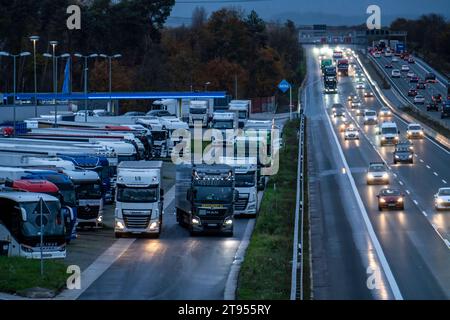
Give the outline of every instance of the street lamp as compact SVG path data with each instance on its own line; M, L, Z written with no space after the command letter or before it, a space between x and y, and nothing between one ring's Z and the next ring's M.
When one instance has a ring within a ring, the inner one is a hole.
M56 92L58 89L58 60L61 58L70 58L71 55L69 53L65 53L55 57L56 61L56 68L55 66L56 72L55 71L56 79L57 89ZM53 58L53 56L52 55L48 53L44 53L43 56L47 58Z
M56 46L58 45L58 41L49 41L50 45L52 45L53 51L53 82L54 96L55 112L54 127L57 127L57 107L56 100L57 92L56 73Z
M79 58L83 58L84 60L84 81L85 107L85 122L87 122L88 114L87 105L88 83L88 78L87 80L88 72L88 59L91 58L97 58L99 54L83 55L79 53L76 53L73 55Z
M205 92L207 92L207 90L208 86L212 83L208 81L208 82L205 83Z
M122 55L120 54L111 55L109 56L105 54L100 54L99 56L103 58L108 59L109 63L109 97L110 95L109 103L109 107L111 110L112 106L112 59L118 59L122 57ZM118 109L117 107L116 113L118 116ZM110 110L109 110L107 111L112 111Z
M7 52L0 52L0 56L11 57L13 58L13 109L13 134L15 137L16 125L16 59L19 57L23 57L31 55L31 53L29 52L23 52L16 55L11 54Z
M33 46L34 64L34 95L35 113L35 117L37 117L37 81L36 62L36 42L39 41L40 37L38 36L30 36L29 39L33 42Z

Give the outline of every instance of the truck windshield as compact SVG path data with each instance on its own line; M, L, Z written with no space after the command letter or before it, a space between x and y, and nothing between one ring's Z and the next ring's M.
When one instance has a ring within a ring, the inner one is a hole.
M152 131L152 137L154 141L163 141L167 140L167 135L166 131Z
M235 177L235 181L236 187L242 187L240 188L247 187L251 187L255 186L255 178L256 172L251 172L253 173L240 174L236 174Z
M233 129L233 121L225 120L214 120L213 123L213 128L216 129L220 130L227 129Z
M89 199L98 199L102 198L102 189L100 183L96 182L95 183L91 183L77 184L76 187L76 193L78 197L78 199L84 199L82 200Z
M203 187L194 189L194 198L196 202L209 203L231 203L233 197L232 192L232 188L228 187L212 187L207 186Z
M75 189L69 189L65 190L60 188L60 193L63 198L64 204L71 207L75 207L76 205L76 196Z
M239 119L247 119L247 112L245 111L239 111Z
M64 227L63 218L60 210L60 206L59 202L55 201L49 201L45 203L49 209L50 215L46 209L42 217L44 233L44 236L59 236L64 235ZM22 223L22 232L25 237L33 237L38 236L39 231L40 233L41 219L40 212L35 209L39 209L39 202L32 202L28 203L21 203L20 206L22 208L27 212L27 221Z
M158 201L158 187L154 186L149 188L136 188L124 187L118 186L117 195L117 201L124 203L152 203Z
M206 111L208 111L204 108L191 108L190 111L191 114L206 114Z
M382 131L383 134L397 134L397 130L398 132L397 128L391 127L389 128L383 128Z

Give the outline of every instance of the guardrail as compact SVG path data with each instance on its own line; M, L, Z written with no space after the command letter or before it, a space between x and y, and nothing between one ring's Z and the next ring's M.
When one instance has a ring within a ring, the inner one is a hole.
M302 113L299 114L300 121L299 134L299 148L298 161L297 184L296 204L295 215L294 237L293 248L292 270L291 285L291 300L296 300L298 299L303 300L303 286L304 264L303 245L304 235L303 231L304 227L304 211L305 207L304 202L304 171L305 165L304 161L305 145L305 115ZM298 262L300 257L300 263Z

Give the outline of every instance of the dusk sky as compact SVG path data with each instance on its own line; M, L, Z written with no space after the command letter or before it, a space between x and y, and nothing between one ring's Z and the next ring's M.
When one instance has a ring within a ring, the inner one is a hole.
M402 17L413 18L425 13L438 13L449 17L450 11L450 0L386 0L336 0L332 1L328 0L255 0L251 1L227 0L177 0L168 24L174 24L189 23L192 12L196 6L202 6L207 10L208 14L222 7L231 6L241 7L247 11L254 9L266 20L285 20L289 18L300 24L325 23L332 25L343 24L357 24L364 23L367 17L366 13L366 8L371 4L375 4L380 6L382 10L382 24L388 24L397 17Z

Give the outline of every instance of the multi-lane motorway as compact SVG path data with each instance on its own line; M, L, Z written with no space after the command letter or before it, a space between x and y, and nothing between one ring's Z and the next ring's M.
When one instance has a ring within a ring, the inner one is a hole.
M377 111L383 106L378 97L363 98L363 90L357 90L351 77L340 78L337 95L323 95L323 87L317 58L311 47L308 51L308 82L305 92L306 113L309 118L310 144L309 149L316 174L312 183L312 190L319 190L312 203L313 233L314 229L314 211L321 212L316 218L320 234L313 236L313 269L325 271L315 273L313 279L316 298L368 298L425 299L448 299L450 295L450 216L448 212L435 212L433 196L440 187L445 187L450 183L449 152L429 139L414 141L415 160L413 165L393 164L393 147L380 147L380 136L376 134L376 126L364 126L362 117L357 117L355 111L349 108L347 97L352 94L359 94L363 108ZM366 171L370 162L385 162L390 171L391 185L405 193L405 210L378 212L377 195L382 186L368 186L366 182ZM344 104L349 119L360 131L360 141L345 141L342 133L337 129L341 121L330 118L333 103ZM376 286L370 285L371 270L379 268L382 272ZM391 119L396 122L404 140L407 125L402 119L395 117Z

